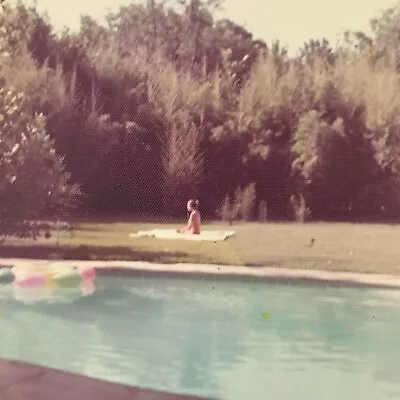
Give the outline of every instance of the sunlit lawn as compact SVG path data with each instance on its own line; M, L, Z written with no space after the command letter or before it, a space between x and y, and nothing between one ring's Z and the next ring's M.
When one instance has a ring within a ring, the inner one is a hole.
M237 236L224 242L199 242L164 240L149 238L130 238L129 233L147 229L162 228L177 228L180 224L172 223L144 222L117 222L110 220L102 223L87 222L79 225L73 234L63 233L58 236L53 233L52 239L35 242L23 240L9 240L0 249L0 257L62 258L73 259L140 260L164 263L182 262L245 265L254 267L263 266L367 272L400 273L400 230L397 226L357 224L296 224L292 223L280 224L238 224L231 226L221 223L204 224L203 229L236 229ZM315 239L314 246L310 245L311 238Z

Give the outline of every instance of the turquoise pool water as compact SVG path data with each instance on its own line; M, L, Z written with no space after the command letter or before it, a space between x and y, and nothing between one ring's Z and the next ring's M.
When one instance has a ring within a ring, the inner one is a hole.
M91 296L83 297L76 292L64 292L36 303L26 304L14 298L11 286L0 285L0 357L27 361L123 383L180 393L194 394L229 400L301 399L314 400L346 399L381 400L400 399L400 292L392 291L281 285L249 282L107 277L97 277L96 290Z

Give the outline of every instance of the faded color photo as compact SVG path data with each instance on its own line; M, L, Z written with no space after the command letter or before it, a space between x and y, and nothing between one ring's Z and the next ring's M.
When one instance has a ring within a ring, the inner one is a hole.
M0 11L0 400L172 399L259 400L388 400L400 398L399 359L400 295L400 2L385 0L273 0L100 0L96 1L1 0Z

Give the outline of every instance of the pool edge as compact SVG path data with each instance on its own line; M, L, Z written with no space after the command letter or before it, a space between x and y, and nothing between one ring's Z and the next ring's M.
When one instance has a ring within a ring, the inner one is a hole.
M349 286L394 289L400 289L400 276L383 274L313 270L295 269L275 267L257 267L193 264L158 264L147 262L109 261L56 260L58 261L19 259L0 259L0 268L14 265L50 264L89 267L95 268L100 275L143 275L157 277L175 277L203 279L207 278L262 281L269 281L279 283L293 283L324 284L332 286Z

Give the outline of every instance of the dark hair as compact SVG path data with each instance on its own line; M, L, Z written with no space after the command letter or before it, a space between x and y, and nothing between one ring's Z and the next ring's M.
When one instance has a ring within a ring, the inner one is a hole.
M199 201L197 200L190 199L189 202L190 207L197 210L199 207Z

